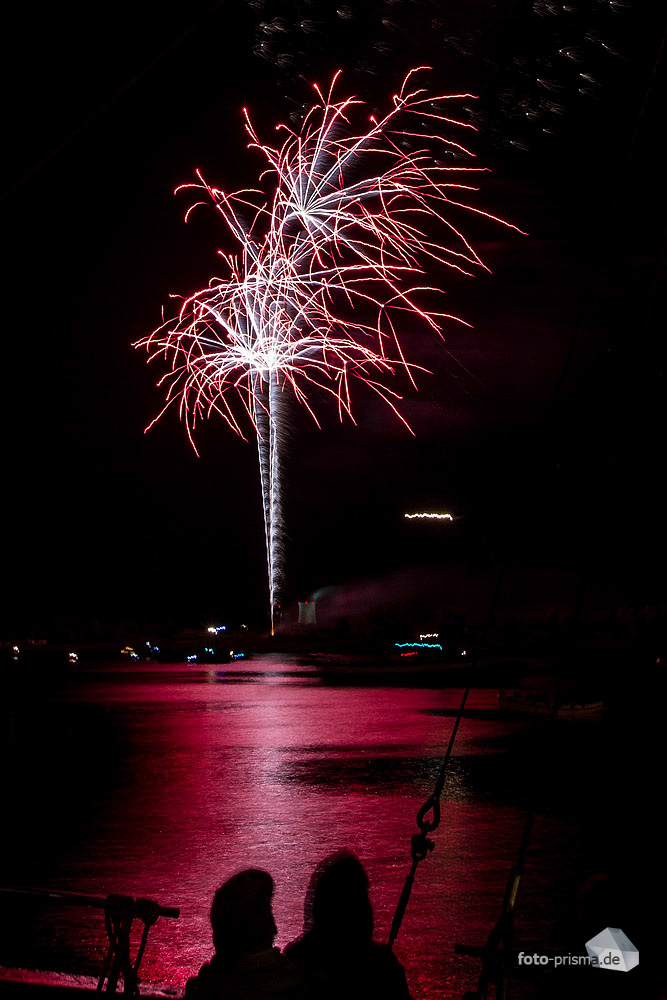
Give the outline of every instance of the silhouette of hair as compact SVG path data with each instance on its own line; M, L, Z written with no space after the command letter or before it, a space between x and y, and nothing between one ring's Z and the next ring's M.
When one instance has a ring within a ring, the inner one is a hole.
M304 931L311 931L331 937L362 942L371 940L373 935L373 914L369 894L369 879L363 866L357 857L349 851L339 851L329 856L317 865L309 882L304 905Z
M271 947L277 931L271 905L274 889L273 878L266 872L259 869L247 869L236 874L226 881L215 893L210 914L215 952L221 958L228 958L240 954L264 950Z

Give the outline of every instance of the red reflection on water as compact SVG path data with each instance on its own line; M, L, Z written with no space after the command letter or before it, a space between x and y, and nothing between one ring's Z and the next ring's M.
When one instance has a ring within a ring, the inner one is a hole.
M431 790L454 718L435 713L458 706L460 691L325 687L300 678L296 667L286 683L284 660L267 658L244 665L244 670L214 669L184 674L183 667L142 671L140 677L108 677L76 692L79 705L104 705L122 734L125 762L106 789L87 828L76 833L52 877L52 885L90 892L127 892L181 907L180 921L161 921L153 931L142 969L143 980L178 988L211 954L208 912L214 889L233 872L252 865L270 870L276 882L275 912L281 947L301 931L305 890L313 868L323 857L343 847L358 854L370 876L378 939L386 940L393 913L409 864L409 849L417 810ZM478 963L453 956L456 941L481 943L496 918L507 874L519 841L524 816L518 810L488 805L467 783L464 770L454 768L446 790L442 823L435 836L437 850L422 863L396 948L417 999L455 997L475 984ZM488 738L500 735L507 724L484 718L465 718L459 731L454 758L495 753ZM61 926L59 930L74 950L87 955L101 947L100 933ZM470 709L493 708L495 692L472 692Z

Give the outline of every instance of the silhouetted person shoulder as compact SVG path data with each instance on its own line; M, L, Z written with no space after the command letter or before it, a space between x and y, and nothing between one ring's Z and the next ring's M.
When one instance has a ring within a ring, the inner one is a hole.
M223 884L215 894L211 910L211 922L215 955L186 986L186 1000L318 1000L320 994L311 985L311 975L297 963L287 959L273 944L277 930L271 906L274 888L273 880L269 874L257 869L248 869L235 875Z
M344 1000L358 1000L377 997L383 1000L411 1000L404 969L389 947L373 940L373 914L369 894L369 881L361 862L351 852L338 852L320 863L311 877L304 909L304 934L286 947L285 955L325 978L329 984L329 991L324 996Z

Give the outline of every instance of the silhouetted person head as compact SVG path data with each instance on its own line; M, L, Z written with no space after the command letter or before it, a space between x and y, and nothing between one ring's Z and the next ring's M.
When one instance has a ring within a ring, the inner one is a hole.
M210 915L215 953L221 958L262 951L271 948L277 931L271 905L274 889L273 879L267 872L257 869L247 869L236 874L226 881L215 893Z
M357 857L349 851L340 851L324 859L316 868L309 882L304 909L304 931L314 930L318 935L358 942L371 941L373 934L373 914L369 894L369 879L363 866Z

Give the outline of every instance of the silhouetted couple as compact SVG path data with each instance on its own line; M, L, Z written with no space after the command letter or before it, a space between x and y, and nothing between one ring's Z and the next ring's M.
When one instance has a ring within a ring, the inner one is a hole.
M373 914L369 896L369 881L361 862L350 852L338 852L319 864L310 880L304 907L304 933L281 953L273 944L277 930L272 910L273 880L268 873L257 869L242 871L225 882L214 896L211 917L215 955L186 986L186 1000L356 1000L378 997L384 1000L411 1000L402 965L387 946L373 941Z

